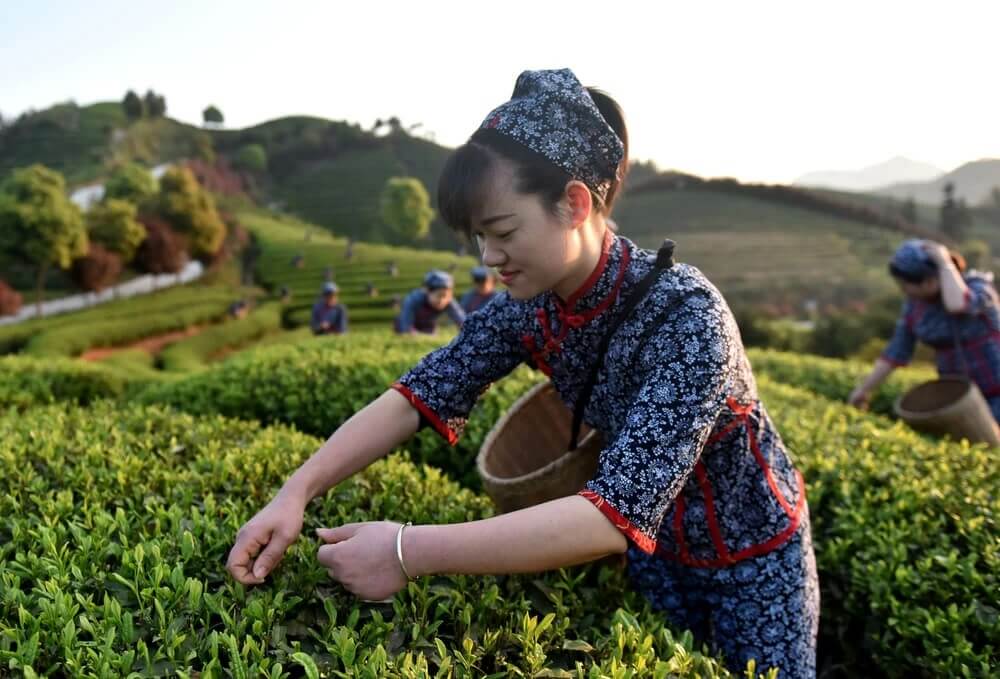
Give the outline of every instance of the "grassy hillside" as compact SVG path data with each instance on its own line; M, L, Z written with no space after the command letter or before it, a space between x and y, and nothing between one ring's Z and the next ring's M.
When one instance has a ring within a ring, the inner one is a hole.
M393 296L401 297L420 284L426 271L436 268L453 271L456 281L456 288L459 293L470 287L468 271L477 263L473 257L458 257L454 253L424 250L358 242L350 261L345 257L346 239L334 237L315 226L292 219L258 211L241 213L240 220L259 240L263 252L256 266L258 282L277 292L284 285L291 291L292 299L285 312L286 324L308 324L310 308L316 300L327 268L332 268L333 278L341 289L340 300L348 306L351 327L370 325L389 327L396 313L392 307ZM389 262L396 262L399 277L389 277L387 270ZM369 282L378 289L378 296L369 296L366 287ZM303 257L301 269L291 265L295 256Z
M169 119L147 119L131 123L126 120L120 103L104 102L82 107L70 101L24 117L0 132L0 176L6 175L12 169L36 163L44 164L63 173L71 186L100 179L115 162L134 161L151 165L168 160L211 155L211 140L204 130Z
M902 236L876 227L748 197L708 190L648 191L626 196L614 213L621 232L647 247L656 248L666 236L677 241L677 259L699 266L735 304L770 304L798 306L807 298L839 304L891 292L892 283L885 271L885 262Z

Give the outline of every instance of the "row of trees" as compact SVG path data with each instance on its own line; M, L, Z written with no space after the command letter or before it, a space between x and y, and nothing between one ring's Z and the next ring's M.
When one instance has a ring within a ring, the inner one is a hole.
M123 110L128 120L133 121L146 117L151 118L157 118L165 116L167 108L165 97L156 93L150 89L141 99L135 91L129 89L122 102Z
M67 271L78 286L85 291L98 291L116 282L126 266L131 265L138 271L152 273L176 273L192 257L208 262L221 250L227 230L210 194L201 187L187 167L172 167L157 182L145 168L129 163L116 169L106 183L101 201L84 213L67 196L62 174L38 164L14 171L0 189L0 260L11 266L17 262L33 268L37 303L42 301L47 273L54 267Z

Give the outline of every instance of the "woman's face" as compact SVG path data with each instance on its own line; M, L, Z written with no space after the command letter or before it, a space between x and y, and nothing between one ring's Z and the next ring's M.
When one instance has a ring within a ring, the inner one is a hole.
M936 300L940 295L940 283L937 276L932 276L919 283L912 283L897 279L900 288L905 295L913 299L929 302Z
M441 288L429 291L428 290L427 296L428 304L435 310L440 311L446 308L453 298L453 290L450 288Z
M498 162L491 188L478 215L473 219L472 232L478 244L484 265L495 268L501 281L514 299L529 299L549 290L559 291L569 272L569 265L578 254L579 245L571 236L573 229L568 219L553 215L547 210L538 196L522 194L516 191L513 171L507 162Z

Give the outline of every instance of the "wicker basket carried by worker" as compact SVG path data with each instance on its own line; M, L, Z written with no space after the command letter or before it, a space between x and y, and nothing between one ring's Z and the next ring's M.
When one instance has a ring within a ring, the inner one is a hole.
M1000 446L1000 434L991 409L976 384L963 375L947 376L916 386L897 398L894 404L896 414L916 429L938 435L949 435L958 439L966 438L971 442L986 442L993 446Z
M518 399L497 422L486 438L477 457L477 469L487 493L501 512L508 512L574 494L595 474L603 440L599 433L583 425L579 446L573 451L567 452L573 415L559 398L551 383L543 383L534 387Z

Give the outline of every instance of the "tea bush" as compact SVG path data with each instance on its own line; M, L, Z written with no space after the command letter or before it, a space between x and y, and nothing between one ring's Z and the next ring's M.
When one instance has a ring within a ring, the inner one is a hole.
M267 423L281 422L293 425L301 431L325 438L351 416L384 391L424 355L441 344L442 337L398 337L388 333L362 333L336 337L315 338L293 345L254 350L173 383L152 387L139 396L140 402L168 404L191 413L215 413ZM480 487L473 463L483 440L497 418L527 387L542 377L524 367L497 383L480 399L458 444L452 448L429 427L414 438L409 447L415 459L441 468L470 487Z
M456 486L432 468L418 467L398 456L379 462L312 503L303 534L265 585L248 590L226 577L223 564L238 527L266 502L282 481L321 441L283 428L264 429L253 423L218 418L199 418L158 407L119 407L104 401L89 408L53 406L0 416L0 512L7 518L0 526L0 672L27 676L378 677L722 677L730 675L693 647L690 635L671 633L638 597L628 592L619 569L592 566L524 577L435 577L412 583L389 604L362 604L330 579L315 559L313 528L369 519L456 522L489 516L488 501Z
M230 320L207 329L197 335L171 344L162 351L158 358L164 370L178 372L198 370L215 354L225 349L239 347L280 329L281 315L279 306L275 304L265 304L244 319Z
M829 399L845 402L853 389L872 369L872 364L853 360L845 360L762 349L749 349L748 353L755 375L766 376L782 383L805 388ZM936 378L936 372L930 366L915 366L896 370L886 382L874 393L869 407L872 412L887 415L893 415L893 404L896 398L911 388Z
M897 423L762 378L761 396L808 483L810 509L822 592L821 647L839 665L862 677L872 662L890 677L995 676L1000 669L1000 500L1000 466L996 449L928 439Z
M119 396L126 390L127 380L104 366L65 359L42 359L19 356L1 356L0 361L0 410L12 409L17 411L31 406L65 401L83 404L87 404L101 398L111 398Z

